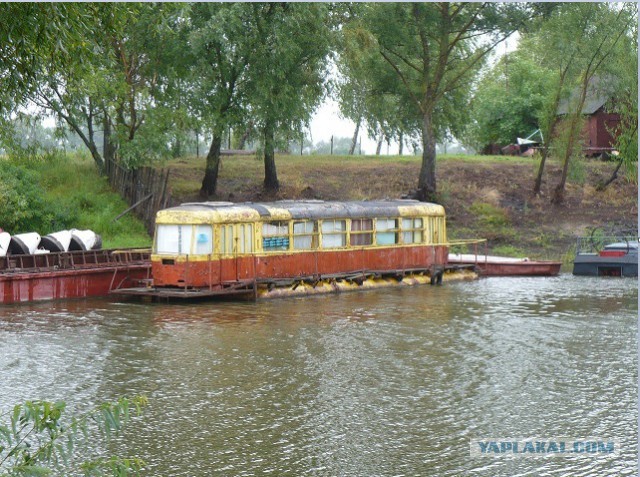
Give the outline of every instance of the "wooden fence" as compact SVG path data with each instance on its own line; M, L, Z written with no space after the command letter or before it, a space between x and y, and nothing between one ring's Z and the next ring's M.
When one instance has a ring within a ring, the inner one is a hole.
M154 233L155 216L157 211L172 205L170 190L168 186L169 169L158 170L148 167L140 167L136 169L127 169L112 160L106 160L105 165L105 172L113 189L125 199L131 207L115 218L116 220L127 212L131 211L142 220L150 234Z

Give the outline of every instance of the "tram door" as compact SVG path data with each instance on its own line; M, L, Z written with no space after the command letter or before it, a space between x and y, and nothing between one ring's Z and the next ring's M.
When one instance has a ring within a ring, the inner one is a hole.
M220 281L231 281L237 279L237 243L233 224L221 225L221 251L222 255L220 275Z
M238 276L239 279L255 278L255 262L253 261L254 243L254 228L253 224L243 223L237 224L237 235L236 240L237 244L236 249L236 264Z
M253 224L240 224L221 225L221 244L223 259L221 265L221 280L226 281L247 278L252 278L254 274L252 256L254 249L254 229Z

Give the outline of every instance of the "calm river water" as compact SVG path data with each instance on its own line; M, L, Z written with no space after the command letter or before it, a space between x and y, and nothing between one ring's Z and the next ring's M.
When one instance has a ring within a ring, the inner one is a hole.
M636 358L637 280L628 279L591 279L563 275L556 278L492 278L473 282L248 303L149 304L88 300L0 307L0 412L25 399L63 399L76 409L126 395L145 394L150 400L143 416L130 423L117 446L122 454L141 456L148 464L144 476L270 475L355 476L614 476L636 474L637 368ZM623 447L617 456L470 457L470 440L492 437L553 438L558 436L616 438Z

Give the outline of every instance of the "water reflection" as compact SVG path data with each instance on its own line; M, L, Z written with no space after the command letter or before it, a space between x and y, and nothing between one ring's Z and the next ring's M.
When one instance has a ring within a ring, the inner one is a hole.
M489 279L470 283L249 303L205 303L177 305L81 301L0 308L0 410L27 398L65 399L78 407L128 394L146 394L151 401L143 419L125 433L121 444L150 463L147 475L447 475L633 475L635 468L636 337L637 289L634 280L594 280L563 276L550 279ZM501 460L469 458L469 439L484 436L600 436L622 439L627 448L615 459L574 458Z

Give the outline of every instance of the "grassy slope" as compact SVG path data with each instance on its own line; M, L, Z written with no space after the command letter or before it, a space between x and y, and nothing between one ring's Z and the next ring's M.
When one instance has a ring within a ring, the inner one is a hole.
M33 163L28 166L40 175L40 182L47 201L54 204L56 209L62 212L69 227L81 229L91 229L102 236L104 248L141 247L149 247L152 242L142 223L131 214L127 214L116 222L112 220L129 207L117 193L112 191L105 177L100 177L92 160L78 156L63 156L51 161Z
M560 167L552 162L547 168L542 197L533 198L530 193L538 161L530 158L495 156L438 156L437 174L440 199L447 210L449 238L488 238L490 252L509 255L571 260L571 248L576 236L583 234L589 227L615 225L636 228L637 206L637 187L620 178L603 192L596 192L595 184L609 175L613 169L613 164L587 160L574 170L568 185L565 205L550 206L549 197L560 176ZM399 197L415 189L420 163L418 157L358 156L279 156L276 161L282 189L276 196L267 196L262 193L263 163L253 156L223 157L216 200L251 201L300 198L332 200L357 200ZM199 200L198 192L204 169L204 158L182 158L168 163L171 169L170 184L174 197L184 200Z

